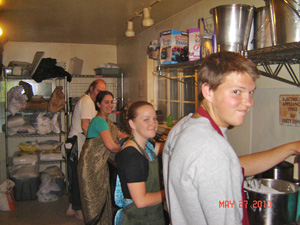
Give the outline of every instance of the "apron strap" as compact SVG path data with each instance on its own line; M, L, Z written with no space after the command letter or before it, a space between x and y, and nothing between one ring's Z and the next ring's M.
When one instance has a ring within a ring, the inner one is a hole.
M135 143L141 152L145 157L151 161L155 160L156 158L155 150L152 144L148 141L146 143L145 149L144 149L138 144L133 135L131 135L130 139Z

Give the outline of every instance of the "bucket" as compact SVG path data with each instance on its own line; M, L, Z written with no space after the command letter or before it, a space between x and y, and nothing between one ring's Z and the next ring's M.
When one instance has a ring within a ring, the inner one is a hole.
M266 0L266 4L269 8L270 12L272 39L273 45L286 44L284 43L299 42L300 40L300 0Z
M233 4L231 5L224 5L215 7L210 10L210 12L213 16L216 36L217 46L218 51L229 51L238 52L247 50L247 48L250 32L251 26L253 19L254 11L254 7L250 5Z
M254 22L254 48L257 49L272 46L271 26L270 18L269 13L268 7L264 6L266 7L260 7L255 9Z
M286 224L296 221L297 206L299 187L295 184L291 182L281 180L267 179L253 179L251 180L245 181L244 186L245 195L248 202L247 207L249 221L250 225L279 225ZM283 193L276 193L266 190L269 188L271 188ZM260 183L260 188L256 188L252 186L258 186ZM265 185L264 190L261 188Z

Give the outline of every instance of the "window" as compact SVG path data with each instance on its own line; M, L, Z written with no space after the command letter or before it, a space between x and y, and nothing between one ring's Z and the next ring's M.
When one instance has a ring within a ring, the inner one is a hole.
M162 111L164 120L165 121L167 120L167 116L170 114L172 115L174 120L177 121L186 115L194 112L197 108L197 71L195 66L187 67L180 66L179 63L175 65L160 65L160 71L157 71L157 109Z

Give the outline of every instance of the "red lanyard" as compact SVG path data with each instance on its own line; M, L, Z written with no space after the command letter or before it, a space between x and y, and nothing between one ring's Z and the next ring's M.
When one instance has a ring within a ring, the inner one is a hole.
M220 129L219 127L213 120L207 111L200 106L199 106L196 112L202 116L208 119L209 119L210 122L214 129L222 136L223 136L223 134Z

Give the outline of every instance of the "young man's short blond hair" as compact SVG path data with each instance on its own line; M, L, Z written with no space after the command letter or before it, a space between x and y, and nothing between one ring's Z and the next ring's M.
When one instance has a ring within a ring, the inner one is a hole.
M212 90L216 90L223 82L224 78L228 75L233 72L245 73L249 75L254 81L259 77L260 73L254 63L248 59L244 57L238 53L232 52L223 51L221 52L215 53L208 56L203 60L199 67L198 74L198 99L200 103L204 99L201 88L203 83L207 83Z

